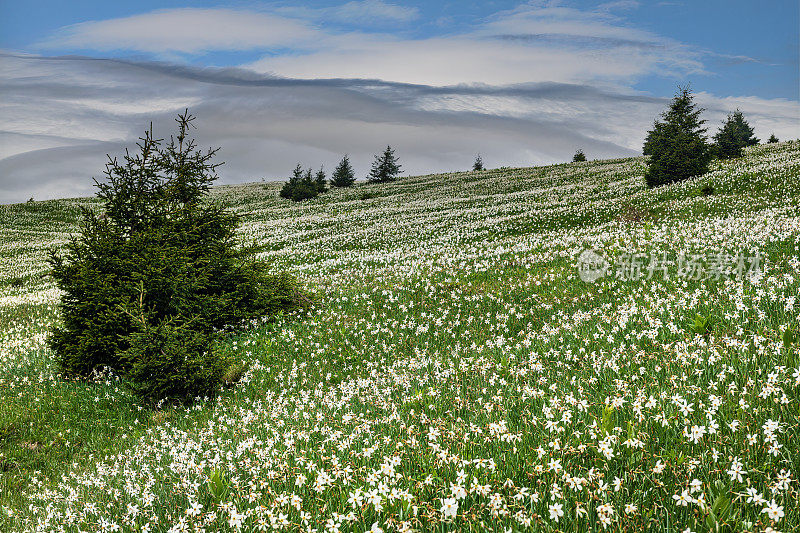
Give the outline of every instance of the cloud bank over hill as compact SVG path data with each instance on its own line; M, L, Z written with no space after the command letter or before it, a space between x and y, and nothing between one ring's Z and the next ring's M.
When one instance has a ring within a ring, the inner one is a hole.
M655 72L678 77L704 72L706 52L625 24L611 11L635 8L635 2L612 2L589 12L550 4L528 4L497 13L466 31L414 38L379 29L414 24L421 14L414 8L368 0L324 8L269 6L260 9L190 8L164 10L67 26L37 43L36 53L0 53L0 202L92 194L92 176L100 177L106 153L119 156L153 120L157 134L170 135L175 114L187 107L196 115L200 146L222 146L222 183L286 178L296 163L330 169L348 152L360 177L365 176L374 154L391 143L409 174L467 169L478 152L488 166L525 166L569 160L579 146L591 159L639 155L644 134L668 102L668 95L656 97L631 89L633 80ZM712 132L730 110L740 107L763 139L773 132L781 138L797 136L800 105L796 101L749 96L720 98L700 91L698 97ZM247 50L257 56L234 67L206 67L203 54ZM47 55L50 50L79 50L81 55ZM363 31L367 21L375 31Z

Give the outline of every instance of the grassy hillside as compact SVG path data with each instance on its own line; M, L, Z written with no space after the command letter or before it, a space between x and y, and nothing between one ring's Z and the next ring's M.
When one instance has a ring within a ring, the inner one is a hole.
M47 275L46 249L64 242L77 228L78 206L92 200L63 200L0 207L0 530L60 531L258 531L314 528L320 531L496 530L635 531L794 530L800 528L798 499L800 392L800 326L800 142L753 147L742 160L716 164L705 177L654 191L644 189L642 158L402 178L394 183L337 190L300 205L277 198L278 185L219 186L212 194L243 216L242 237L268 245L263 255L275 268L293 271L318 297L309 313L254 327L230 339L225 348L249 366L242 380L215 399L200 399L190 408L141 409L115 376L99 375L94 383L66 382L55 376L44 344L59 295ZM578 276L577 257L592 248L612 265L609 275L589 284ZM649 272L654 257L677 260L680 253L712 276L679 275L680 264ZM737 276L735 259L759 256L761 274Z

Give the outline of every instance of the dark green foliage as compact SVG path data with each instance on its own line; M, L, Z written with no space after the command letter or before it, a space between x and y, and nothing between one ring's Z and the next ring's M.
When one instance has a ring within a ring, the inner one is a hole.
M345 155L335 169L331 177L331 185L334 187L348 187L352 186L356 179L355 177L354 170L350 164L348 156Z
M371 171L367 179L370 182L385 182L394 181L402 171L397 159L392 148L388 146L381 156L376 155L372 167Z
M51 253L52 274L64 294L60 304L63 325L53 330L50 342L62 374L72 377L85 377L104 366L128 378L135 392L150 401L163 393L163 397L186 398L213 393L219 385L219 377L226 363L211 348L218 334L254 318L269 316L298 306L298 292L291 278L268 274L263 264L255 261L255 248L239 245L235 232L240 219L208 200L207 193L220 165L210 162L217 150L202 152L185 136L193 118L188 112L178 117L179 134L165 144L149 131L140 139L138 155L125 154L123 163L109 157L103 182L96 182L104 209L101 215L84 208L81 233L67 244L65 254ZM152 368L171 369L167 374L154 374Z
M768 140L768 143L778 143L779 141L779 139L774 134L771 134Z
M722 159L729 159L739 157L742 155L743 148L757 144L760 140L754 137L754 131L745 120L740 110L736 109L733 114L729 114L719 131L714 135L715 146L714 155Z
M286 182L279 193L281 197L296 201L300 201L316 197L321 192L318 184L312 177L312 172L310 168L303 172L302 166L298 164L293 171L293 175L288 182ZM322 177L324 186L324 172Z
M173 398L191 399L195 397L213 396L221 384L223 376L231 362L220 355L214 346L213 334L197 330L187 323L175 325L172 319L151 325L145 321L130 335L129 348L120 355L131 364L128 374L134 394L149 403L154 403L162 399Z
M585 154L582 149L578 149L574 155L572 161L575 162L585 162L587 159Z
M473 171L480 171L484 170L484 167L482 159L480 155L481 154L478 154L474 162L473 167Z
M326 175L322 167L321 167L319 171L315 174L314 181L315 188L316 188L318 193L324 193L328 191Z
M303 173L302 166L298 163L293 172L293 176L283 185L279 194L282 198L288 199L292 199L294 191L297 187L302 179Z
M689 87L683 87L678 90L668 110L662 114L663 122L656 121L652 130L648 132L643 149L644 154L650 156L647 162L648 168L645 174L647 184L650 188L688 179L706 173L711 157L709 147L704 136L706 130L701 126L706 122L699 117L702 109L695 106Z
M643 148L643 155L647 156L649 155L653 155L653 152L656 145L657 139L660 139L663 134L664 124L656 120L653 125L653 128L649 131L646 136Z

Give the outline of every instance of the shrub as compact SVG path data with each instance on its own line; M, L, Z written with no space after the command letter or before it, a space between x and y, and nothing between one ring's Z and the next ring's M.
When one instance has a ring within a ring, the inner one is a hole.
M102 215L84 208L80 234L67 243L65 253L50 252L51 273L64 294L59 306L64 324L54 330L49 341L62 374L71 377L87 377L96 369L106 366L128 378L135 393L150 401L158 397L188 399L198 395L214 394L227 361L216 356L212 346L221 333L256 317L270 316L300 306L300 296L293 279L283 274L271 275L255 257L256 248L239 244L235 232L240 219L206 198L219 164L211 162L217 150L202 152L185 136L193 118L188 112L178 117L179 133L166 144L153 137L152 129L141 138L139 154L125 156L122 163L110 158L105 171L106 181L96 183L103 208Z
M473 171L480 171L484 170L484 167L482 159L480 155L481 154L478 154L474 162L473 167Z
M651 188L701 175L707 172L711 156L704 134L706 130L702 126L705 121L700 119L701 108L696 108L689 87L683 87L678 90L668 110L662 114L663 122L655 121L653 129L648 132L643 149L643 153L650 156L647 162L648 167L645 176L647 184Z
M388 145L386 149L381 156L376 155L370 174L367 178L369 182L387 182L395 180L401 172L401 165L399 165L393 149Z
M354 173L354 171L350 163L347 155L345 155L335 169L331 177L331 185L335 187L348 187L352 186L356 179Z
M578 149L574 155L572 159L573 162L585 162L587 159L585 154L582 149Z
M320 192L320 184L313 179L311 168L304 171L299 163L293 171L293 176L284 185L279 193L281 197L298 202L304 200L316 197ZM322 177L324 181L324 172Z
M728 159L740 157L745 147L758 144L759 140L753 136L753 129L747 122L740 111L737 108L734 113L728 115L726 120L723 125L714 137L715 145L714 155L722 159Z

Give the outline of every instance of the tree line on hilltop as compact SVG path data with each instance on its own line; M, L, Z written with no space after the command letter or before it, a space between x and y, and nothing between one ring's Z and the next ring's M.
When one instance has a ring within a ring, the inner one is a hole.
M760 143L741 111L737 109L728 115L717 133L709 141L706 137L705 120L700 117L703 110L695 104L691 89L687 86L679 88L667 110L655 121L644 142L643 153L647 158L646 184L651 188L702 175L706 172L712 159L731 159L741 157L744 148ZM312 198L328 190L328 186L339 188L352 186L356 180L354 171L346 154L334 171L329 183L322 168L313 177L311 168L305 170L298 164L289 180L280 191L281 197L298 201ZM395 180L401 172L397 157L390 145L384 152L376 156L367 179L369 183L383 183ZM476 172L485 170L482 156L478 153L471 169ZM583 149L579 148L573 156L572 162L586 162L587 157ZM772 133L767 143L778 143L778 138Z
M281 197L296 201L300 201L311 198L328 191L328 182L332 187L343 188L352 186L356 180L354 170L346 154L335 169L329 182L326 178L325 172L322 168L312 177L312 169L303 170L302 165L298 164L295 168L292 176L284 185L279 193ZM366 180L371 183L383 183L394 181L402 171L396 155L391 146L387 146L382 154L376 155L370 172Z

